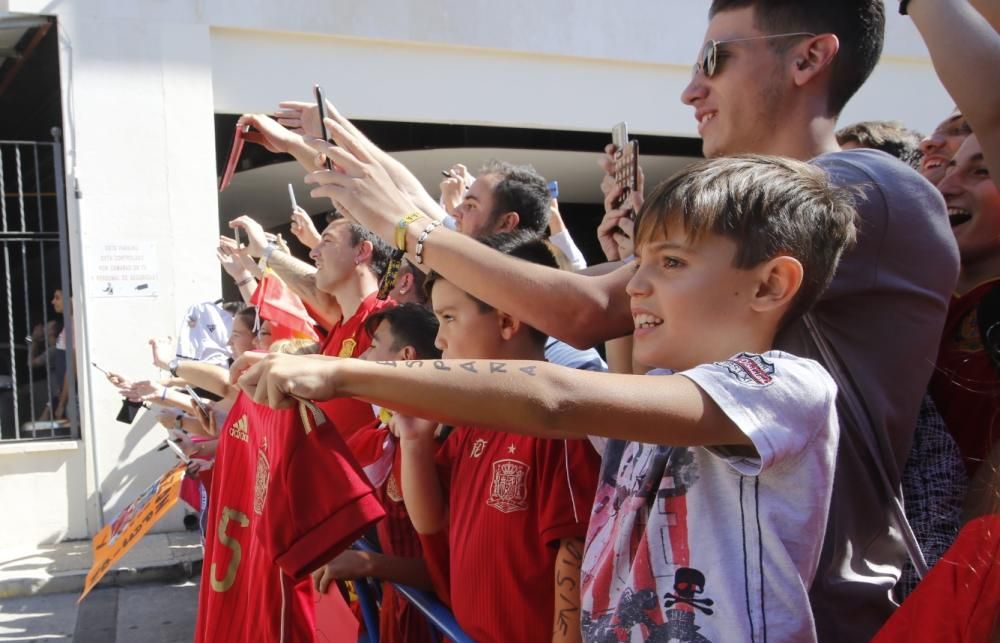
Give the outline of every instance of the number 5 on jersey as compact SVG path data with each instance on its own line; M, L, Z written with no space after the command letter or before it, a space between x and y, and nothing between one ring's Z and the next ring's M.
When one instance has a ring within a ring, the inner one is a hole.
M235 520L240 526L245 528L250 524L247 514L228 507L224 507L217 531L219 541L221 545L231 550L231 558L225 576L221 581L217 579L217 564L213 561L210 571L210 581L212 589L217 592L224 592L231 588L235 581L242 554L241 546L238 540L226 532L230 520Z

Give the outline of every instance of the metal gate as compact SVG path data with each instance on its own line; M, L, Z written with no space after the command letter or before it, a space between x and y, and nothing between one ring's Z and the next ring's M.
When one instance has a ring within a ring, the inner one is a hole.
M75 387L74 350L62 152L58 129L53 128L54 142L0 141L0 327L0 441L65 438L76 438L79 432ZM55 291L61 292L61 312Z

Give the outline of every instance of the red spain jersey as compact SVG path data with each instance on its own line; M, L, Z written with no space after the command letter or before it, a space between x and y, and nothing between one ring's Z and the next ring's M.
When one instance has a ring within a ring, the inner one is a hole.
M451 608L460 626L475 641L551 641L554 618L554 568L561 539L585 538L599 472L600 458L587 440L552 440L472 428L456 428L438 452L438 464L443 484L448 488L449 516L448 571ZM428 561L433 573L440 561ZM425 555L433 556L433 548L427 548Z
M377 293L373 293L364 299L355 314L350 318L339 322L332 328L321 349L323 355L343 358L358 357L371 346L371 336L365 331L364 324L371 315L396 304L391 299L377 300ZM372 422L374 418L371 405L351 398L337 398L330 400L316 403L335 425L342 436L347 438L360 428Z
M211 492L195 641L204 643L312 641L314 629L313 599L307 574L334 557L354 541L357 536L385 514L372 489L335 430L327 423L318 421L304 405L297 409L277 410L255 404L241 392L221 432Z

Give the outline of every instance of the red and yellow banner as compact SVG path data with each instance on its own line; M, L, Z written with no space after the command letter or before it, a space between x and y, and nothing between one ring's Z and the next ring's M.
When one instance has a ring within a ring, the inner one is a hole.
M186 468L185 463L180 463L151 485L134 501L121 511L112 523L104 526L92 541L93 564L87 576L82 594L78 600L78 604L100 580L111 567L116 562L161 518L171 509L178 500Z

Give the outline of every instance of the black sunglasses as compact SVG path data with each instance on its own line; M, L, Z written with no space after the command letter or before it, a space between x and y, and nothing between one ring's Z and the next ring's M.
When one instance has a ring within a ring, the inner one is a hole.
M699 58L699 62L695 63L692 74L696 75L700 72L704 73L705 77L709 78L713 77L718 70L718 49L720 45L761 40L790 37L813 37L817 34L805 32L791 32L793 33L776 34L744 38L717 41L715 40L709 40L704 44Z

